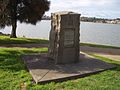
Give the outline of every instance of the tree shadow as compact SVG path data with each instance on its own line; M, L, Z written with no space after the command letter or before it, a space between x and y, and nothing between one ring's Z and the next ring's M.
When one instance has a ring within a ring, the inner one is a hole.
M104 70L105 68L105 71L108 67L108 69L114 67L114 65L112 65L106 62L102 61L101 60L89 57L83 54L80 54L80 58L79 62L75 63L65 64L60 64L56 65L54 60L53 60L48 57L47 58L47 54L33 54L31 55L25 55L21 56L23 61L24 61L27 66L29 70L37 70L35 69L42 70L50 70L62 73L70 74L83 72L85 71L90 72L88 71L100 70Z
M21 54L30 53L35 53L35 51L29 50L30 49L26 50L25 49L21 50L17 50L13 49L15 50L11 49L13 50L9 49L11 50L7 49L4 49L0 54L0 69L1 69L14 72L21 70L27 70L26 66L22 60L21 60L20 56Z
M24 55L21 56L22 59L26 65L28 69L33 77L35 81L35 82L39 82L40 81L41 83L53 81L56 80L54 81L58 81L62 80L60 81L71 79L82 77L88 76L94 74L96 74L103 71L108 70L120 71L120 65L118 64L113 63L112 65L112 63L108 63L98 59L86 56L86 54L80 54L80 61L76 63L64 64L60 64L56 65L54 60L49 58L46 53L42 54L38 54ZM46 80L47 77L48 80ZM60 78L62 79L57 79ZM45 79L45 82L44 80Z

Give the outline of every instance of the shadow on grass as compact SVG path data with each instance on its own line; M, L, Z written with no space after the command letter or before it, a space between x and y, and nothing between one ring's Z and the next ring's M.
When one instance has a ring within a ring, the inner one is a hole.
M118 64L113 62L109 63L111 62L108 63L115 65L116 67L110 70L113 71L120 71L120 64Z
M14 49L0 49L0 69L1 69L14 72L21 70L25 70L26 68L25 64L23 62L20 57L21 54L32 53L40 52L40 51L37 51L29 49L23 49L19 50L18 48L18 50ZM44 50L42 51L41 49L41 53L42 52L46 52Z
M31 70L37 69L38 71L38 69L41 70L41 69L57 71L61 73L63 73L72 74L86 71L91 72L93 69L93 72L95 72L94 70L99 70L99 71L113 68L114 66L115 65L111 65L102 61L101 60L89 57L83 54L80 54L80 62L68 64L61 64L57 65L55 64L55 60L52 60L45 55L47 54L33 54L31 55L25 55L21 56L23 60L24 60L26 64L29 68ZM71 70L68 69L72 68L71 69Z
M90 55L96 58L106 62L112 64L116 66L116 67L112 69L110 70L116 71L120 71L120 61L111 60L111 59L101 56L94 54L89 53L89 55Z

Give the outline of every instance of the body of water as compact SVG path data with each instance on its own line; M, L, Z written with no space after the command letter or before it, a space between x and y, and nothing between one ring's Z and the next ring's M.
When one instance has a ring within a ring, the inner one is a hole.
M120 48L120 25L116 24L109 24L97 23L85 22L81 22L80 29L80 42L87 43L101 44L104 45L119 46ZM51 26L51 21L47 20L49 21L42 20L44 21L39 22L36 26L29 24L22 24L18 23L17 32L17 36L21 37L26 36L24 37L35 38L43 38L48 39L49 37L49 33ZM7 34L11 32L11 27L7 27L4 29L0 30L0 32L6 33Z

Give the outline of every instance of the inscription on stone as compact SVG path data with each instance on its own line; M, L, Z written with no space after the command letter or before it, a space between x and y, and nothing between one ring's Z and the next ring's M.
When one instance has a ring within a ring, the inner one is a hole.
M64 34L64 46L67 47L72 47L74 44L74 29L65 29Z

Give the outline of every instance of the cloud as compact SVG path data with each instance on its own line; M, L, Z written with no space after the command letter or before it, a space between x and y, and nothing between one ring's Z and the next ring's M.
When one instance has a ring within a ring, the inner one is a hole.
M120 13L118 13L120 9L120 8L118 8L120 4L120 1L118 0L51 0L51 5L50 9L51 8L49 12L47 14L51 15L50 14L51 12L64 11L72 11L80 13L83 15L90 16L94 16L107 17L111 17L111 14L109 13L112 13L112 16L118 16L116 17L120 16Z
M113 0L63 0L65 1L61 0L51 0L52 4L53 7L54 5L59 7L60 6L69 7L82 6L86 6L84 7L93 5L100 6L107 4L111 4L111 3L115 1Z

